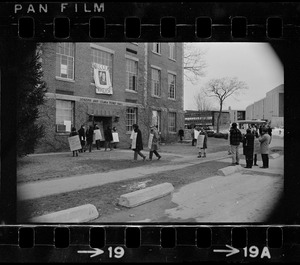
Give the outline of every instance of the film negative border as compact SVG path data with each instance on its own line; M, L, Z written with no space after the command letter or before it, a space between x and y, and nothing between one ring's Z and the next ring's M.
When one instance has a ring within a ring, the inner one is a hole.
M64 261L73 262L99 261L104 262L127 261L161 262L166 260L170 262L187 261L219 261L224 260L233 261L298 261L299 257L300 237L300 228L293 226L262 226L206 225L185 226L181 225L154 225L150 226L132 225L111 226L103 225L90 226L64 225L21 225L0 227L0 241L1 261L8 262L60 262Z
M0 24L11 29L14 35L26 40L44 41L150 41L154 39L161 41L257 41L285 40L299 37L299 28L298 21L294 18L297 16L296 3L262 3L258 4L248 3L240 3L228 5L220 3L203 3L199 4L193 3L113 3L107 2L99 3L95 2L79 3L70 2L62 3L23 3L1 3Z

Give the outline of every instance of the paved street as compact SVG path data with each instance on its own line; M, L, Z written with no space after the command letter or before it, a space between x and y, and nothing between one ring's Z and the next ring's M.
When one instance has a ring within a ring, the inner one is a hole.
M240 172L225 176L215 175L183 186L175 190L173 194L157 200L129 209L122 209L111 215L102 215L92 222L134 222L138 221L151 222L180 222L184 221L199 222L263 222L272 211L283 192L283 183L284 159L283 155L275 159L270 159L270 169L263 169L256 167L249 169L244 169ZM139 179L151 174L158 174L162 172L168 172L172 170L181 169L210 161L218 161L224 163L224 167L229 166L231 160L226 151L219 151L207 154L207 158L198 160L194 147L178 144L164 148L161 154L167 162L145 162L139 161L139 166L105 172L82 175L18 184L18 200L36 199L55 194L74 191L130 179ZM133 157L131 150L114 150L108 155L125 158ZM283 138L274 138L270 146L283 146ZM174 154L179 147L186 151ZM243 158L240 164L245 165Z

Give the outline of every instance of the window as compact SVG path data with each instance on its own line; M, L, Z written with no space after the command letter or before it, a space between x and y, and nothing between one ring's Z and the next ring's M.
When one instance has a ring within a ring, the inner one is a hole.
M176 83L176 76L173 74L168 74L168 85L169 89L168 93L168 97L172 99L175 99Z
M131 132L133 130L132 125L136 123L137 121L137 109L135 108L127 108L126 111L126 132Z
M152 95L154 96L158 96L158 98L161 94L160 81L160 70L156 69L152 69L151 75L152 77Z
M71 127L74 123L74 102L72 101L60 100L56 100L56 131L59 132L69 132L71 131Z
M152 50L154 53L161 54L161 43L153 43L153 50Z
M171 132L176 132L176 113L174 112L169 112L168 115L168 131Z
M112 76L113 68L113 54L100 50L92 48L91 51L92 59L92 63L97 63L103 65L108 66L108 68L110 75L111 82L113 82ZM93 66L92 69L92 83L94 83L94 75Z
M152 113L152 124L154 125L158 125L158 131L161 131L161 111L153 110Z
M74 44L72 43L58 43L57 45L56 58L56 76L62 78L74 80Z
M169 59L171 59L176 60L176 56L175 43L169 43Z
M135 91L137 90L137 62L133 60L127 59L126 58L126 63L127 81L127 89Z

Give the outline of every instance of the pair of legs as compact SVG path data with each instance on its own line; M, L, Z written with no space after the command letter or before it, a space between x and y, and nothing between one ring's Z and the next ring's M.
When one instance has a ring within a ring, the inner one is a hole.
M263 163L263 168L268 168L269 166L269 159L268 154L261 154Z
M206 149L202 148L199 150L199 153L198 158L201 158L202 156L202 149L203 151L203 157L206 157Z
M197 139L192 139L192 146L196 146L195 145L197 141Z
M155 150L151 151L149 153L149 160L152 160L153 154L154 153L158 159L158 161L161 157L157 151Z
M231 145L232 160L232 164L239 164L239 145Z
M257 164L257 154L254 154L254 161L253 165L255 166L259 166Z
M73 152L73 158L75 155L78 156L78 151L76 150L74 151Z
M246 168L252 168L253 162L253 154L252 155L248 155L244 156L246 157Z
M85 141L81 141L81 146L82 148L78 151L81 153L86 151L85 147L86 145L85 146Z
M96 146L97 150L101 150L100 147L100 140L96 140Z
M138 155L142 157L144 161L146 158L146 156L142 154L140 150L134 150L134 160L137 160Z
M111 141L105 141L105 152L109 146L110 150L112 150Z
M87 142L86 149L88 148L90 153L92 150L92 142Z

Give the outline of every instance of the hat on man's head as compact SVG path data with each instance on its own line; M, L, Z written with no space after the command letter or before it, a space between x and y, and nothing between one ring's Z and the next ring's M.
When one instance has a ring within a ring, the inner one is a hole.
M237 127L237 123L233 122L235 123L232 123L232 127L235 128Z

